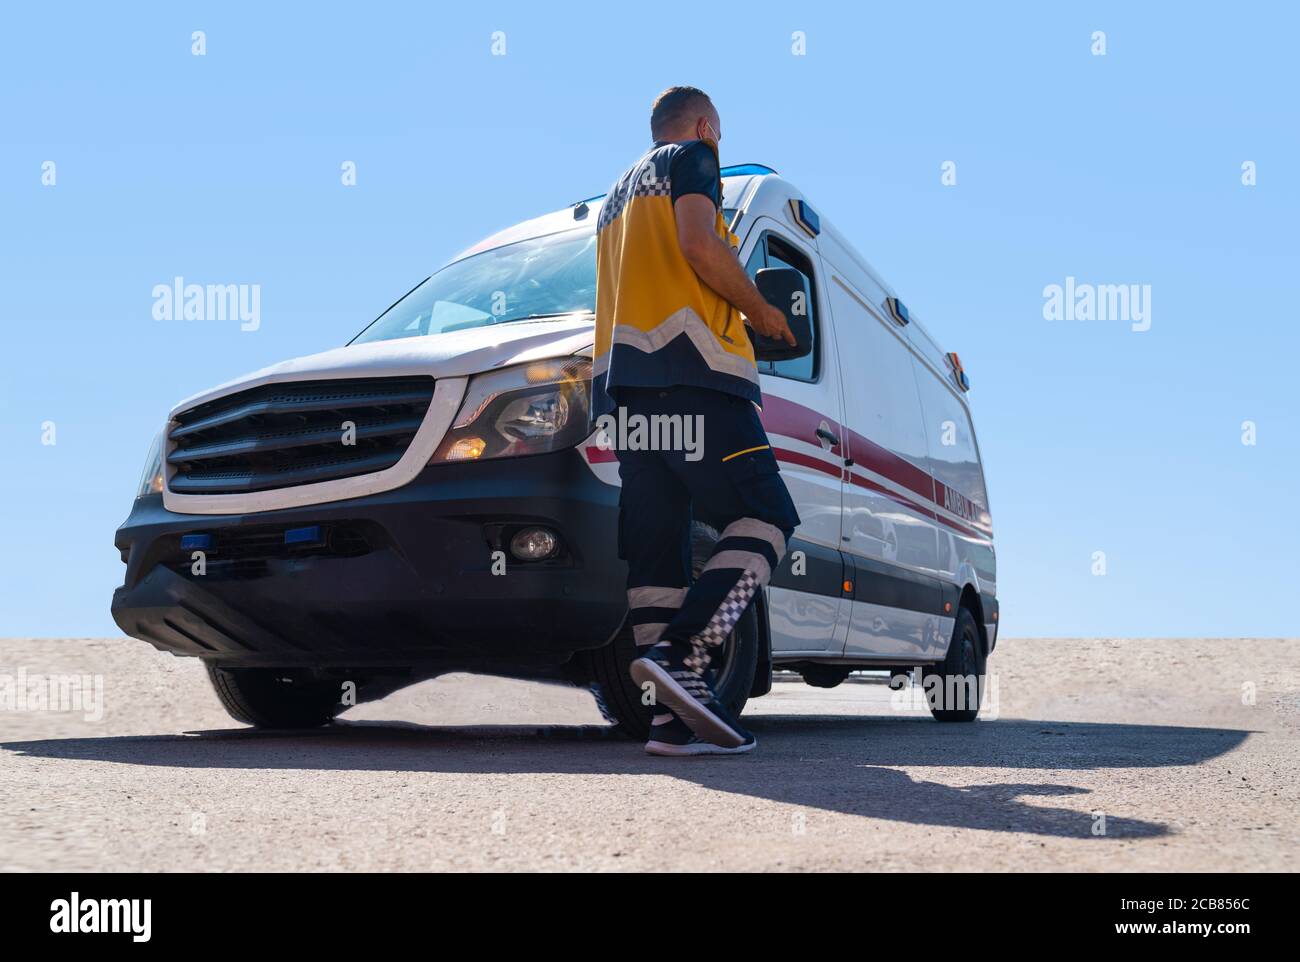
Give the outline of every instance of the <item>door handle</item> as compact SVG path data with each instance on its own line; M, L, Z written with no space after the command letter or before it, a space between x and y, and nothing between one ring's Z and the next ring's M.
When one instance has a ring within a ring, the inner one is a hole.
M819 426L815 433L818 438L825 441L833 447L840 445L840 438L828 428L823 426Z

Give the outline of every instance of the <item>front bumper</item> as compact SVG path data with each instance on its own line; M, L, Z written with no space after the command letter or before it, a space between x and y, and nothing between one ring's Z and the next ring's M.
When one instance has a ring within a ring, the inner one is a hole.
M159 495L139 499L114 539L127 565L125 582L114 594L111 613L126 634L173 653L202 657L224 666L407 667L544 675L564 664L576 650L599 647L617 631L625 612L625 566L617 557L617 488L598 481L575 450L546 455L426 468L414 481L398 489L351 500L245 515L185 515L166 510ZM507 560L505 574L493 574L493 551L515 524L546 524L559 532L565 548L554 561L528 564ZM180 545L186 534L210 535L203 573L195 573L191 550ZM285 546L284 531L319 526L322 540L303 546Z

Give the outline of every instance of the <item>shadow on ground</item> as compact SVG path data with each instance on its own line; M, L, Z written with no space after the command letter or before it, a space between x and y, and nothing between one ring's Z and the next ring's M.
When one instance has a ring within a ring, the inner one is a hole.
M755 755L726 758L664 759L645 756L638 745L600 727L439 727L376 722L342 723L313 731L214 730L177 735L47 739L2 743L0 747L24 756L193 769L422 772L464 774L550 773L568 775L665 774L714 790L843 813L907 823L1027 833L1058 837L1091 837L1093 821L1088 812L1026 803L1023 799L1083 795L1088 788L1033 780L954 787L911 777L896 767L931 766L964 770L969 780L978 780L981 769L1063 772L1195 765L1243 744L1250 732L1224 729L1015 720L945 726L929 720L810 716L760 716L751 721L760 744ZM1166 825L1108 816L1104 838L1146 838L1168 834Z

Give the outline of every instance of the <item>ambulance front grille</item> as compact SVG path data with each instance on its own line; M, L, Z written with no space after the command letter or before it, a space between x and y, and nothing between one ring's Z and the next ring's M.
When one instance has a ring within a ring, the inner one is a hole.
M176 494L213 494L242 493L297 486L382 471L399 462L424 419L434 391L433 377L387 377L293 382L259 386L194 406L177 415L169 432L169 489Z

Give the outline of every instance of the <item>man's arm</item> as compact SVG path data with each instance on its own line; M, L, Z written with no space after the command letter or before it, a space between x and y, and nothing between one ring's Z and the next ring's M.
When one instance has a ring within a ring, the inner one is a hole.
M731 249L715 231L716 209L711 199L703 194L691 193L679 197L674 204L677 235L680 248L689 265L705 283L743 314L750 325L757 333L769 337L778 337L793 345L797 342L781 310L767 303L747 275Z

